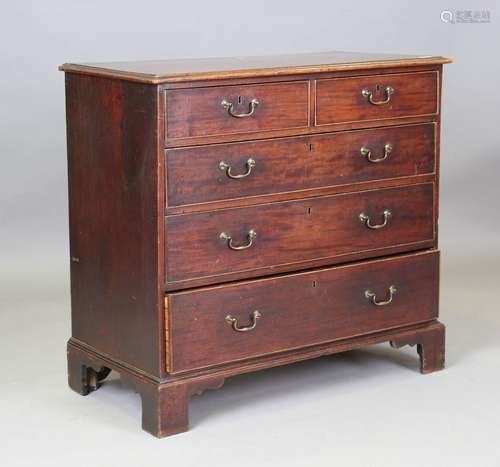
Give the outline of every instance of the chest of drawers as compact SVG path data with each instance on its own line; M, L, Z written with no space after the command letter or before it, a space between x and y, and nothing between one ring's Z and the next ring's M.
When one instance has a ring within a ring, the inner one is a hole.
M333 53L209 60L84 64L65 64L69 192L72 319L72 336L68 343L69 386L83 396L96 389L112 369L142 396L143 428L159 437L187 430L188 402L191 395L219 387L227 377L388 341L395 347L417 345L423 373L439 370L444 366L444 326L438 321L439 265L437 235L439 176L440 95L443 57L424 57Z

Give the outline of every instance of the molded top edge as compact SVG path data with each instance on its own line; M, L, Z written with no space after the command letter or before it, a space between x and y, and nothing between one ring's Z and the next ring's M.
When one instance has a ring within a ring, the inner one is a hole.
M123 62L91 63L65 63L58 68L66 72L108 77L151 84L158 84L162 83L236 78L263 77L349 70L357 70L387 67L397 67L435 65L451 63L451 59L439 56L421 56L331 51L318 53L265 56L193 59L159 60Z

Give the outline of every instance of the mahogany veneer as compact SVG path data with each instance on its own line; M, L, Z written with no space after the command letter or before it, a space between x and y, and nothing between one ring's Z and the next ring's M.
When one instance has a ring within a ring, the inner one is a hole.
M351 131L248 142L198 146L194 147L170 149L166 151L167 199L167 210L178 206L195 205L217 201L263 195L282 194L289 196L294 192L346 185L430 174L435 173L435 140L436 124L426 124ZM246 172L249 158L254 161L251 174L237 183L228 177L219 165L221 160L238 172ZM382 157L387 144L391 145L390 164L367 164L367 156L361 153L362 147L372 151L371 158ZM335 167L335 170L325 170L325 167Z
M63 65L66 81L72 308L72 336L68 343L68 375L70 388L84 395L94 391L113 369L142 396L143 428L161 438L187 429L189 396L220 387L226 377L387 341L395 348L416 344L423 374L444 368L444 326L438 322L439 280L439 253L437 249L439 170L440 90L444 58L335 53L208 60Z

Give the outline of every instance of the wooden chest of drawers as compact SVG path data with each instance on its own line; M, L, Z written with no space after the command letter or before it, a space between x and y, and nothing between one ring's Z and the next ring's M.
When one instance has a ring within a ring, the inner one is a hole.
M81 394L89 394L113 369L142 396L144 429L160 437L187 430L189 396L221 385L226 377L387 341L395 347L417 344L423 373L439 370L444 366L444 326L438 322L439 264L437 237L441 73L445 58L332 53L238 59L62 65L66 78L72 306L72 336L68 343L69 386Z

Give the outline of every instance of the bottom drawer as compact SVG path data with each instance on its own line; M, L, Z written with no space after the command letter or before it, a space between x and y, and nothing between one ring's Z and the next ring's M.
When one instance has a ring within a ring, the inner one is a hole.
M167 295L168 371L172 373L208 367L234 361L326 342L362 334L428 321L438 317L439 252L431 251L364 262L301 273L180 292Z

